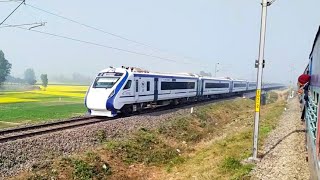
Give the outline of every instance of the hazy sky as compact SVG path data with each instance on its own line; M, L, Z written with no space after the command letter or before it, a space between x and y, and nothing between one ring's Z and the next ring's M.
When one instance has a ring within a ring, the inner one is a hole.
M105 45L172 59L179 63L169 62L164 60L121 52L106 48L67 40L15 28L0 28L0 49L4 51L6 57L13 65L12 71L14 75L20 76L26 68L30 67L34 68L37 74L43 73L54 74L71 74L75 72L93 76L100 70L110 65L117 66L125 65L145 68L152 71L171 72L190 72L197 73L201 70L213 73L215 64L220 62L218 76L228 76L246 79L255 79L254 61L258 56L261 6L259 0L154 0L103 0L80 1L70 0L66 1L58 0L53 1L45 0L26 0L28 4L68 17L75 20L124 37L150 45L155 48L163 50L162 52L89 29L45 13L24 5L19 8L6 22L6 24L15 24L41 22L48 22L45 26L34 29L38 30ZM319 0L278 0L268 8L268 18L264 78L267 81L288 82L292 75L290 71L294 65L295 76L304 70L316 32L320 23ZM0 2L0 20L2 21L18 4L17 2Z

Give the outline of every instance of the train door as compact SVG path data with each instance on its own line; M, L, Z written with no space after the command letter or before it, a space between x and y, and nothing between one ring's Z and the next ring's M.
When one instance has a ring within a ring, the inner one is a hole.
M148 79L144 78L140 78L138 79L139 78L135 79L135 101L138 102L136 101L141 101L142 99L140 98L138 98L146 95L148 91ZM149 87L150 85L149 83ZM150 80L149 82L150 83Z
M200 81L198 78L196 85L197 88L196 89L197 93L196 91L196 96L199 96L200 94Z
M140 79L139 84L139 95L145 95L145 94L147 90L146 85L147 87L147 81L144 79Z

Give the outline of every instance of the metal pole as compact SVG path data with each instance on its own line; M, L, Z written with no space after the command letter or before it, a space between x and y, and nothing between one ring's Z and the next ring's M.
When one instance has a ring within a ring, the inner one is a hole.
M256 94L255 111L254 127L253 146L253 154L251 158L251 159L255 161L259 161L258 154L258 147L259 127L260 111L261 95L262 83L263 63L264 58L265 38L266 30L267 10L267 6L269 5L267 0L262 0L262 7L260 36L259 55L258 63L257 78L257 87Z

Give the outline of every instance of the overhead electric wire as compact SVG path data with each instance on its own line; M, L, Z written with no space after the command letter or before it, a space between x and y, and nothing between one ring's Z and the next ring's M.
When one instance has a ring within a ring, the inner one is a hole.
M90 25L85 24L67 17L51 12L35 6L27 3L25 3L25 5L42 12L52 15L57 17L74 23L85 27L91 29L98 31L102 33L110 35L127 41L144 46L159 52L164 52L164 51L154 47L145 43L139 42L125 37L120 35L103 30ZM201 65L197 63L194 63L195 60L192 59L193 58L183 57L183 59L187 59L189 62L190 63L186 62L178 61L168 58L164 58L159 56L157 56L150 54L146 54L129 50L123 49L125 51L129 53L129 52L134 54L145 55L156 58L165 60L169 60L173 62L187 64L197 64L199 67L199 65L202 67L208 68L208 66ZM115 48L108 46L111 49L116 49L120 50L122 48ZM11 0L13 2L18 1L20 0ZM47 33L45 32L39 31L39 33ZM96 45L98 44L96 43L91 43ZM54 34L50 33L48 33L52 35ZM74 40L76 39L72 38L70 38ZM169 54L171 53L165 52ZM59 34L57 37L60 36ZM23 0L24 3L25 0Z
M129 50L115 47L111 46L109 46L97 43L84 40L74 38L62 35L60 35L52 33L41 31L36 30L32 29L23 28L23 27L16 26L15 28L17 28L30 31L39 33L43 34L60 38L67 39L69 40L83 43L97 46L106 48L111 49L128 53L144 56L150 57L163 60L178 63L182 63L187 64L189 63L181 62L177 61L172 59L166 58L161 57L149 54L147 54L139 52Z
M14 12L24 3L25 3L25 0L23 0L10 14L0 23L0 27Z
M0 0L0 2L20 2L22 0L18 1L20 0Z
M148 45L137 41L132 40L122 36L109 32L102 30L97 28L80 22L64 16L54 13L48 11L35 6L31 5L27 3L26 4L26 5L33 8L46 13L69 21L77 24L94 30L111 35L112 36L114 36L121 39L128 41L145 46L152 47Z
M60 18L74 23L85 27L91 29L98 31L102 33L106 34L119 38L123 40L137 44L143 46L147 47L156 51L168 54L172 54L164 51L154 47L148 44L144 43L134 40L130 39L120 35L106 31L90 25L83 23L67 17L60 15L59 14L48 11L30 4L26 3L26 5L37 10ZM183 56L183 59L187 59L189 61L194 61L192 58L186 57Z

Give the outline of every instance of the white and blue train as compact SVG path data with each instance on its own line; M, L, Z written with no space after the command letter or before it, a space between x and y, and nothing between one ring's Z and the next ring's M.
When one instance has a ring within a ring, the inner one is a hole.
M140 111L145 108L154 106L171 104L175 105L187 102L201 100L215 97L232 95L237 94L242 94L248 91L252 91L256 89L256 83L242 80L235 80L223 78L200 77L192 74L172 74L152 73L135 68L112 68L112 67L99 72L99 73L87 92L85 99L85 104L90 114L96 116L102 116L113 117L120 113L129 114L136 111ZM278 88L282 85L276 84L265 84L264 89Z

